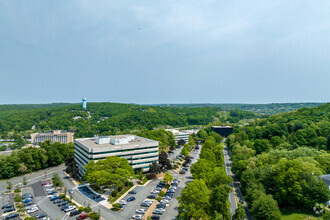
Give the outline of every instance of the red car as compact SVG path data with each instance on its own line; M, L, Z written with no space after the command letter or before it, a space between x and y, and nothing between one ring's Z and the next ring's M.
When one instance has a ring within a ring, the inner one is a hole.
M43 182L41 183L43 186L51 183L52 182Z
M88 217L88 214L82 214L76 218L76 220L80 220L85 219Z

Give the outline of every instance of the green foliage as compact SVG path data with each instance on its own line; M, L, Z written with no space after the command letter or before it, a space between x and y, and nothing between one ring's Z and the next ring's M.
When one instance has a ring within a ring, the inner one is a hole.
M175 146L175 143L173 133L164 129L150 130L145 129L135 133L136 135L154 140L159 141L159 151L167 150L165 149L169 146Z
M97 161L98 162L92 161L85 166L86 172L84 177L89 183L94 184L98 187L113 186L118 187L122 186L130 179L134 176L134 172L132 168L128 163L127 159L116 157L109 157L105 159Z
M92 210L89 204L88 203L87 207L84 208L84 210L86 213L90 213Z
M180 153L185 156L187 156L188 155L190 151L189 151L188 147L184 146L181 151Z
M101 217L99 213L95 212L91 212L88 217L92 220L97 220L101 218L99 217Z
M238 203L238 206L235 211L235 214L234 214L232 219L235 220L244 220L246 218L246 214L243 206L241 203Z
M281 214L279 210L278 206L276 202L272 197L273 196L269 195L261 194L258 199L256 199L252 205L251 209L253 214L257 220L280 220L281 218Z
M111 205L115 208L119 208L120 210L121 206L119 203L115 203Z
M118 190L113 190L111 193L112 197L116 197L118 193Z
M66 144L56 143L52 144L48 141L40 144L40 148L31 147L15 151L11 155L7 156L1 155L0 158L0 179L7 179L12 177L17 176L34 171L45 168L58 165L65 162L65 159L69 157L73 157L74 149L73 144Z
M83 212L85 208L83 206L79 206L78 209L79 211Z
M165 192L164 191L160 191L159 195L160 197L164 197L165 196Z
M150 166L149 168L149 172L152 173L157 174L161 173L161 169L160 165L156 162L153 162Z
M5 187L9 190L13 189L12 188L12 183L9 181L7 181L7 186Z
M21 191L21 189L17 186L15 190L13 191L16 193L22 192Z
M170 182L174 179L172 175L168 172L165 172L165 174L163 178L163 181L166 183Z
M22 198L20 194L15 194L14 201L17 202L22 202Z
M227 138L226 143L232 150L232 168L237 179L241 182L242 190L250 204L255 204L258 200L257 196L264 197L272 195L280 207L287 207L289 206L311 210L316 203L323 203L328 200L328 194L326 184L316 176L329 173L330 167L329 140L330 124L329 120L330 114L330 103L317 107L318 108L300 109L295 112L273 115L268 118L255 121L245 126L235 129L233 134Z
M195 179L195 180L187 184L187 186L182 190L181 195L182 196L178 197L179 202L179 206L178 208L179 212L178 219L208 219L207 208L208 210L208 205L210 198L210 191L207 187L204 181L205 180L201 180Z
M162 197L158 196L155 200L157 200L159 203L162 199Z
M61 188L64 184L60 177L58 173L55 173L52 178L52 181L55 187L61 186Z
M24 220L36 220L36 218L34 217L25 217Z

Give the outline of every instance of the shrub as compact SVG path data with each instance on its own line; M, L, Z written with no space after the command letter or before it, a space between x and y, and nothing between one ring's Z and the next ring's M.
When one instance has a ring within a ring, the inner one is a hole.
M160 197L164 197L165 196L165 192L164 191L160 191L159 195Z
M128 182L128 186L131 187L134 185L132 182Z
M61 199L63 199L67 196L65 194L61 194L59 195Z
M17 187L14 191L16 193L17 193L21 192L20 188Z
M162 198L158 196L156 199L159 203L162 199Z
M99 214L95 212L91 212L88 217L92 220L96 220L100 219L100 215Z
M86 213L90 213L91 212L91 208L89 204L87 207L86 206L84 210Z
M166 184L165 187L167 189L169 189L170 185Z
M118 187L118 192L122 191L123 187L121 186Z
M110 209L113 211L118 211L122 209L120 208L116 208L114 207Z
M154 173L149 173L148 172L147 177L149 180L154 179L156 178L156 174Z
M21 202L22 200L22 199L21 195L17 194L16 194L14 199L16 203L17 202Z
M111 193L112 196L115 197L117 196L118 192L117 190L113 190Z
M78 206L78 210L82 212L82 210L83 212L85 208L83 206L80 206L79 208Z
M24 220L35 220L35 218L31 217L28 217L24 218Z
M25 206L21 203L19 204L17 204L16 207L17 208L19 209L24 207Z
M113 208L121 208L121 205L118 203L114 203L113 206Z

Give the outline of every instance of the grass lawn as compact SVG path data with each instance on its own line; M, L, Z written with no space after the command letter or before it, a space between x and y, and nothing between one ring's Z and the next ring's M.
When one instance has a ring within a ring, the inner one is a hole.
M296 210L281 210L282 215L282 219L285 220L299 220L316 219L321 219L321 218L316 216L314 213L306 211Z

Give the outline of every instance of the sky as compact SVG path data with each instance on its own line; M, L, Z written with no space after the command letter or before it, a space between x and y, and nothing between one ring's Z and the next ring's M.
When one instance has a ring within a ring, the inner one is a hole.
M31 1L17 0L1 0L0 5L0 104L72 102L80 102L82 97L86 97L88 102L114 102L147 104L170 103L272 103L299 102L330 102L330 1L278 0L274 1L236 0L227 1L217 0L172 0L166 1L142 0L138 1L86 0L73 1L35 0Z

